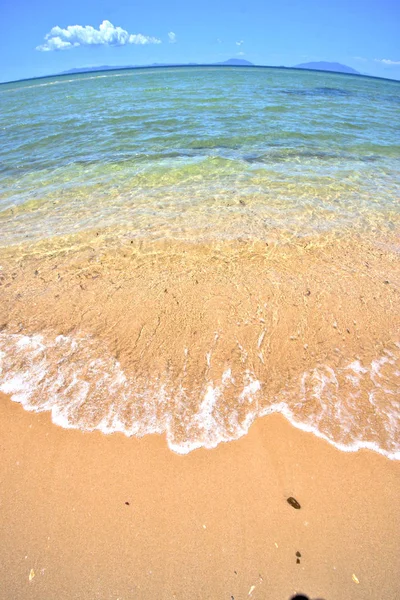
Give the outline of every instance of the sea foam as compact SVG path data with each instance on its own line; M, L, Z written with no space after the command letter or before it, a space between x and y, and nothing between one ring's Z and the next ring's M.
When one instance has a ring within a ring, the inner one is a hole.
M159 376L141 381L123 370L119 361L95 338L84 335L47 337L43 335L28 335L0 333L0 390L32 412L50 411L53 422L65 428L76 428L86 431L99 430L106 434L121 432L128 436L165 433L168 445L174 452L185 454L197 448L214 448L220 443L237 439L246 434L256 418L279 412L296 427L326 440L344 452L367 448L393 459L400 459L399 430L400 410L398 400L400 396L400 344L395 344L395 351L387 350L368 365L356 359L340 369L323 364L300 374L296 386L291 385L269 398L268 383L259 381L251 370L245 369L240 382L227 366L217 380L206 379L202 387L189 393L183 379L179 385ZM226 402L225 397L235 389L234 402ZM212 351L204 357L205 364L211 366ZM186 348L184 354L187 359L189 352Z

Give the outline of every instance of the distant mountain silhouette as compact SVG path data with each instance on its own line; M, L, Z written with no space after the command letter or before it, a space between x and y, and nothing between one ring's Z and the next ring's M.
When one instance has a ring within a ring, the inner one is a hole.
M232 58L228 60L223 62L215 63L213 63L217 65L246 66L255 66L250 62L244 59L243 59Z
M129 68L131 67L110 66L104 65L102 66L90 67L74 68L61 72L60 75L67 74L83 73L88 72L98 71L111 70L123 68Z
M153 63L149 65L134 66L128 67L131 68L137 68L156 67L165 67L186 66L198 66L198 63L183 63L185 64L179 63Z
M322 62L312 62L297 64L294 68L329 71L343 73L356 74L360 74L359 72L352 68L348 66L338 63L320 61Z
M257 66L252 63L244 59L232 58L222 62L210 63L154 63L147 65L139 65L112 66L106 65L90 67L73 68L58 74L62 75L80 73L86 73L102 71L127 69L131 69L151 67L178 67L201 66ZM292 68L334 72L360 75L361 73L350 67L339 63L320 61L322 62L315 62L303 63L290 67L283 66L274 68Z
M153 63L149 65L142 66L142 68L149 67L163 67L186 66L216 66L214 65L223 66L221 65L230 66L254 66L253 63L243 59L232 58L222 62L202 64L198 63ZM111 70L130 69L138 68L138 65L114 66L101 65L103 66L74 68L61 72L60 75L70 74Z

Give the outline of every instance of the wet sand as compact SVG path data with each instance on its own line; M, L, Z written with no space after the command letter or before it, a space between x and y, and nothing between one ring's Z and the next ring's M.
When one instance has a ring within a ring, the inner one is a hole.
M210 450L201 449L182 457L169 451L163 436L147 436L141 439L66 430L51 424L49 413L31 414L5 396L0 394L1 485L0 490L0 599L5 599L149 599L289 599L295 592L326 600L378 599L393 600L399 598L400 523L398 517L398 495L400 487L400 464L372 452L343 453L313 435L294 429L282 416L273 415L257 420L245 437ZM292 495L302 506L298 511L286 502Z
M396 394L400 393L400 322L399 301L400 281L398 249L394 240L374 238L321 236L311 240L294 240L277 243L243 240L196 243L168 240L146 243L101 232L97 237L94 232L57 248L58 239L31 247L11 248L0 255L0 350L4 355L2 391L19 397L26 407L50 410L59 424L84 430L121 431L140 434L168 432L168 445L182 454L196 447L214 447L219 441L239 438L257 416L278 410L342 447L366 446L392 455L398 450Z

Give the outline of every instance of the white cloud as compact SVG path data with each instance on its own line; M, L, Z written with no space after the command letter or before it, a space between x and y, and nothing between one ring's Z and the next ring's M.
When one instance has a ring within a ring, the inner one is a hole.
M374 59L376 63L377 62L388 65L400 65L400 61L396 61L389 59Z
M58 26L52 28L50 32L45 37L45 43L35 48L38 50L43 51L62 50L80 46L95 45L105 45L120 46L128 44L136 44L161 43L161 40L154 37L145 36L141 34L130 34L125 30L120 27L114 27L110 21L104 20L98 29L88 26L73 25L63 29Z
M176 34L174 32L169 32L168 34L170 44L171 43L176 43Z
M220 38L216 38L218 39L216 40L219 45L220 43L221 45L222 41Z
M246 54L242 51L240 52L238 52L237 55L239 56L243 56Z
M242 40L238 41L236 43L237 46L240 46L245 42Z

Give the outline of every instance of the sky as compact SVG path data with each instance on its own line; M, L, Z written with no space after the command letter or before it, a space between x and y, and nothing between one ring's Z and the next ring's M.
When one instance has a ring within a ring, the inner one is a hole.
M259 65L289 66L312 61L340 62L366 74L400 80L400 0L180 0L149 0L137 2L133 0L0 0L0 82L43 76L81 67L143 65L154 63L220 62L232 58L242 58Z

